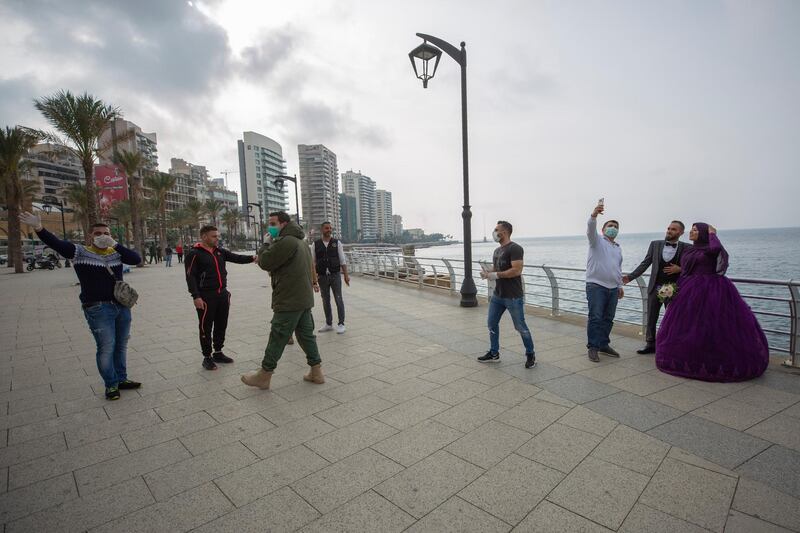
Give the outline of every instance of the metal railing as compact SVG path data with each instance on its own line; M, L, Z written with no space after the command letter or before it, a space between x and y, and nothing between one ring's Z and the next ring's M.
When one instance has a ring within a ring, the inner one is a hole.
M757 316L768 339L771 352L789 354L785 365L800 369L800 281L739 278L729 278L737 285L742 296ZM400 250L389 248L356 248L346 252L351 272L418 286L420 288L428 287L457 293L464 275L464 260L425 258L401 254ZM550 265L525 265L523 276L525 305L550 309L552 316L559 316L565 313L587 314L585 295L585 269ZM625 287L627 291L638 288L637 296L623 298L617 308L616 321L637 325L643 335L647 322L647 274ZM481 264L491 267L486 262L476 261L473 275L480 294L489 297L489 284L479 276Z

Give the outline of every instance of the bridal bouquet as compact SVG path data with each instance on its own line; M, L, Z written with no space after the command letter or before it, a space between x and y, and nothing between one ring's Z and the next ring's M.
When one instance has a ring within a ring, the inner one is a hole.
M667 283L662 285L657 288L657 296L659 300L663 303L669 303L674 296L679 292L675 283Z

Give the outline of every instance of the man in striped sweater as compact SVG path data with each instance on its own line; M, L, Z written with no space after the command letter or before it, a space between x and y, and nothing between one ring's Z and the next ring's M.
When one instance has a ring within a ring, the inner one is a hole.
M97 344L96 356L97 366L105 385L105 395L108 400L117 400L120 396L119 389L138 389L142 384L128 379L126 367L127 347L131 324L131 310L114 300L114 287L117 280L122 280L123 264L136 265L142 262L139 254L115 242L106 223L98 223L90 227L93 245L85 246L60 239L42 227L40 217L25 211L20 217L21 222L33 227L41 241L61 255L73 260L73 266L81 287L80 299L84 315ZM113 275L107 269L112 269Z

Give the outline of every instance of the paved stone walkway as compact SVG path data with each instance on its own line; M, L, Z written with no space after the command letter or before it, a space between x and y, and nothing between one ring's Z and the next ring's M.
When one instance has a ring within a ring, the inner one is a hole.
M254 266L231 265L232 318L225 351L237 361L215 372L201 371L195 317L180 268L150 267L128 276L142 297L135 309L129 356L130 376L145 383L141 391L124 391L121 401L105 402L95 366L93 342L80 310L72 270L38 271L24 275L0 274L0 520L5 531L405 531L773 531L800 530L800 377L772 368L760 379L744 384L711 384L678 379L655 371L653 357L635 355L638 339L614 337L623 358L592 365L585 357L583 329L563 322L531 317L540 365L525 371L520 342L506 316L502 324L502 363L486 366L474 360L486 350L485 309L461 309L451 297L357 276L345 292L348 332L318 335L328 382L320 387L300 380L306 367L299 347L289 347L267 392L246 388L238 375L256 368L266 343L269 302L266 276Z

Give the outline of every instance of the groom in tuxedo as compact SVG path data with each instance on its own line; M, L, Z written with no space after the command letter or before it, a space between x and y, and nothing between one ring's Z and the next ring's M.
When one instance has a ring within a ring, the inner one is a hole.
M681 270L680 261L683 254L690 245L679 240L685 229L684 223L674 219L669 225L666 231L665 239L652 241L645 257L638 267L628 275L623 276L623 283L626 284L642 275L647 268L652 266L648 284L646 345L636 352L640 354L650 354L655 353L655 347L656 327L662 304L657 295L657 288L664 284L677 282Z

